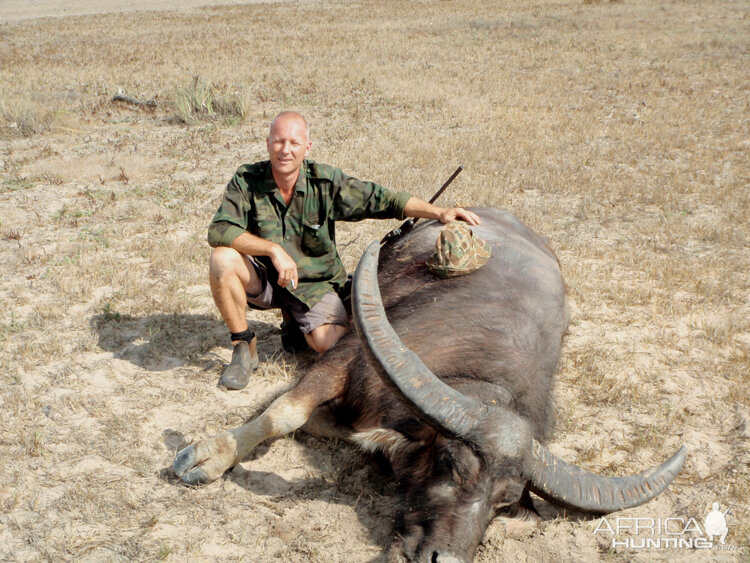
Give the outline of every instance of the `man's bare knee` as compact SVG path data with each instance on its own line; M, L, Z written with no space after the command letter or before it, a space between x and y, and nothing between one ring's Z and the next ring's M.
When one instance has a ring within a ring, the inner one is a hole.
M305 338L308 344L312 350L319 354L326 352L333 345L330 345L326 342L322 341L322 339L314 337L309 334L305 334Z
M227 247L217 247L212 250L209 262L209 270L211 275L219 280L229 274L236 273L243 267L243 258L241 254L233 248Z
M221 286L234 283L233 279L238 280L246 294L254 295L258 294L262 288L261 280L249 258L231 247L216 247L212 251L209 263L209 276L212 281L212 289L217 289Z
M343 325L331 324L325 324L304 335L309 346L318 354L322 354L334 346L342 337L348 333L349 329Z

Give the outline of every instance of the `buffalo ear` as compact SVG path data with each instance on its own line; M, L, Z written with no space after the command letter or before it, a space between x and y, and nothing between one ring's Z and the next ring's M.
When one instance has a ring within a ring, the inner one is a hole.
M376 428L368 430L352 434L352 438L363 450L373 453L382 453L390 462L407 456L424 445L423 442L415 440L400 432L391 428Z
M501 509L522 501L524 493L526 490L526 484L516 479L510 479L500 478L495 481L492 491L492 502L495 510Z
M421 423L419 419L415 417L409 417L392 423L385 426L385 428L391 429L402 434L407 438L416 442L427 442L428 438L427 434L433 435L435 431Z

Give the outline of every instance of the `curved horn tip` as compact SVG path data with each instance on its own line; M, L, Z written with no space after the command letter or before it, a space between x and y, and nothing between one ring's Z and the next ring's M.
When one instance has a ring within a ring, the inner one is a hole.
M365 250L365 253L368 253L372 255L376 256L379 254L380 248L381 246L379 241L375 240L369 244Z
M661 464L634 476L626 477L611 477L599 476L575 466L570 465L555 456L534 440L534 467L532 471L531 482L540 495L548 500L578 509L593 512L606 513L638 506L652 499L665 490L676 477L681 469L687 456L687 449L684 445L668 459Z
M674 472L675 477L681 469L687 456L687 449L684 444L674 455L662 464L662 466L671 470Z

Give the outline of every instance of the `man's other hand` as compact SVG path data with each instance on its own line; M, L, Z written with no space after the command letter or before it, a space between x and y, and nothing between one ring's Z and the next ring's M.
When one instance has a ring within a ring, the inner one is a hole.
M279 274L277 283L281 287L286 287L291 283L292 289L296 289L298 282L298 274L296 264L286 251L280 246L275 246L271 256L272 264Z

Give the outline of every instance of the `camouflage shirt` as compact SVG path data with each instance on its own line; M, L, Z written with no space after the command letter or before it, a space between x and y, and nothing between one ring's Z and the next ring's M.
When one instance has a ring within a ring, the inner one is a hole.
M299 280L296 289L286 288L297 298L309 307L315 305L327 292L340 290L348 277L335 245L335 221L357 221L367 218L404 218L404 207L411 196L407 193L390 191L380 185L347 176L339 169L305 159L288 207L278 190L272 175L269 160L241 166L228 184L221 203L209 227L207 240L211 246L230 246L236 237L246 231L282 246L297 265ZM268 257L259 257L274 281L278 277Z

